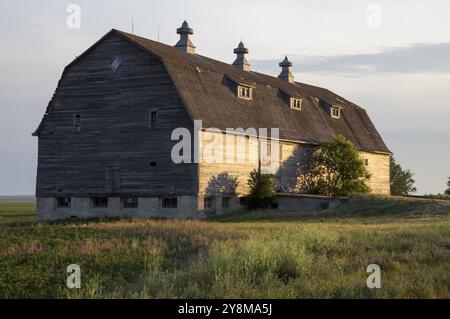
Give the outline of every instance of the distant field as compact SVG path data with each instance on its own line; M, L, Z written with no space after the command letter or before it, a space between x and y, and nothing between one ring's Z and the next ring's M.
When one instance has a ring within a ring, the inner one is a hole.
M8 199L8 200L0 198L0 228L5 224L24 222L30 223L34 221L35 219L36 203L33 201L24 200L26 201L17 201L13 202Z
M0 202L35 202L35 197L33 196L0 196Z
M187 220L101 220L34 223L35 204L31 202L16 202L0 201L0 298L185 298L450 298L450 202L413 199L386 199L371 197L356 197L342 208L317 212L242 212L208 221ZM67 264L80 264L82 289L69 290L65 286ZM368 289L366 285L366 266L373 263L381 266L382 289Z

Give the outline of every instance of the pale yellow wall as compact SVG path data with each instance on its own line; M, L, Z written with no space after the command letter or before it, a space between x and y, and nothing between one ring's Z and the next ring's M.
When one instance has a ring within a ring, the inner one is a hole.
M237 176L239 183L237 190L238 195L245 195L249 191L247 183L250 172L258 167L258 149L256 141L247 138L243 136L237 136L234 141L235 153L235 160L239 154L236 145L244 140L245 150L240 151L241 158L244 158L245 163L207 163L203 160L199 165L199 196L203 196L211 180L211 178L225 172L232 176ZM283 190L289 192L296 191L298 187L296 179L297 175L297 171L302 163L311 155L312 146L306 144L302 144L289 142L280 142L280 155L281 163L276 175L276 183L283 186ZM389 195L389 155L361 152L361 159L368 159L368 164L367 169L372 176L369 182L373 194ZM226 146L225 134L221 133L199 132L201 143L200 149L208 148L208 141L217 136L222 136L222 143L214 152L220 158L225 158L224 154Z
M234 159L237 161L239 155L243 159L243 163L207 163L203 160L198 164L199 174L199 194L200 196L204 195L209 184L210 184L211 178L216 177L220 174L225 172L232 176L238 177L239 184L236 191L237 191L238 195L245 195L249 191L247 183L251 171L258 168L257 151L258 150L256 142L243 136L235 136L234 143ZM211 154L214 156L217 155L225 160L226 141L225 134L221 133L199 132L201 143L200 149L203 150L208 147L208 142L211 143L211 135L214 138L222 136L222 144L215 149L215 153ZM244 143L246 149L240 149L237 147L238 143ZM252 154L253 158L249 157L250 150L253 150Z
M302 144L287 142L281 142L281 162L280 167L278 171L277 178L277 182L282 186L282 190L288 192L293 192L298 191L298 183L297 178L302 164L306 162L311 155L311 146L306 144Z
M240 155L240 159L244 159L244 163L207 163L203 160L199 165L199 194L203 195L210 182L212 177L217 176L225 171L230 175L238 177L239 183L237 190L239 195L244 195L248 193L249 189L247 183L250 172L254 169L258 169L258 149L256 140L242 136L236 136L234 141L235 153L235 160ZM285 142L280 142L278 146L280 153L280 158L279 169L275 171L277 177L276 184L283 186L283 190L288 192L296 190L296 180L298 164L304 161L307 155L309 157L311 146L304 144L300 144ZM203 151L213 139L222 135L222 143L213 144L217 146L213 155L219 158L225 158L226 142L224 133L199 132ZM245 149L237 149L238 143L245 143ZM211 152L206 153L211 154Z
M296 180L297 172L300 166L311 154L312 147L308 145L295 143L282 142L281 149L281 159L282 163L279 172L279 179L283 188L287 191L293 191L297 190ZM382 195L390 195L389 160L389 155L383 154L364 152L360 152L360 156L363 160L368 159L368 164L367 169L371 175L371 177L368 184L371 189L371 193Z
M360 155L363 160L368 159L368 164L367 169L371 175L370 181L368 183L371 189L371 193L375 194L384 195L390 195L390 156L386 154L380 154L364 152L360 152Z

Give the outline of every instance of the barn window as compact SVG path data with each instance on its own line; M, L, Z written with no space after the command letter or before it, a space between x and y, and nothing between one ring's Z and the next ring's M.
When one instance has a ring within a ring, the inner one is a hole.
M96 197L92 199L93 207L96 208L104 208L108 207L108 198L106 197Z
M73 131L75 131L76 132L81 130L81 118L80 114L74 114L73 117Z
M204 200L204 207L205 209L209 209L212 208L213 199L209 197L205 197Z
M161 207L164 208L170 208L172 209L177 208L177 197L163 197L161 200Z
M239 85L238 88L238 97L242 99L252 100L252 89L251 87Z
M136 197L123 197L122 199L121 197L122 208L138 208L138 198Z
M60 208L70 208L71 206L71 198L69 197L60 197L56 198L57 207Z
M369 160L367 159L364 160L365 166L368 166L369 164Z
M157 166L157 162L150 162L150 166L153 167Z
M341 111L339 107L331 107L331 116L334 118L340 118L340 115Z
M302 108L302 99L296 98L292 98L290 99L291 101L291 108L297 110L301 110Z
M224 209L228 209L230 207L230 203L231 199L230 197L223 197L222 200L222 208Z
M115 56L115 57L111 64L111 68L114 73L115 73L122 63L121 59L117 56Z
M149 113L149 127L152 128L156 128L158 124L158 114L156 110L150 110Z

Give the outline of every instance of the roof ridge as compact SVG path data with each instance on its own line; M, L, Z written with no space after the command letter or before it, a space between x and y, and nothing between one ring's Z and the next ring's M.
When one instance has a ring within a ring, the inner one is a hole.
M245 71L241 70L226 62L209 57L208 56L196 53L188 53L177 50L175 47L162 42L153 40L145 37L133 34L123 31L116 29L111 29L124 35L134 41L137 42L135 38L150 42L156 45L160 45L168 49L172 50L176 50L181 54L190 57L194 56L201 59L205 59L211 62L215 63L219 63L225 67L230 68L236 68L232 71L238 72L245 77L246 75L250 74L256 77L270 77L274 81L278 82L277 88L281 89L285 86L290 86L292 89L301 90L297 85L302 85L307 86L311 88L323 90L327 92L343 99L347 102L353 104L349 101L345 99L328 89L323 87L302 82L297 81L290 83L275 76L269 74L251 70L249 71ZM209 68L199 65L192 60L190 64L185 61L184 64L175 58L161 57L170 61L186 65L193 66L209 70L220 74L227 75L227 73ZM152 50L149 51L159 56L161 56ZM266 84L264 81L258 83ZM145 49L150 50L148 48Z

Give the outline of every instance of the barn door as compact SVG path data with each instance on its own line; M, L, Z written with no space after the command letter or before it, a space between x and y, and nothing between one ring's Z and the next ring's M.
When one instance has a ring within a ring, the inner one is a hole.
M112 193L120 191L120 184L121 168L119 167L107 167L106 169L105 184L106 191Z

